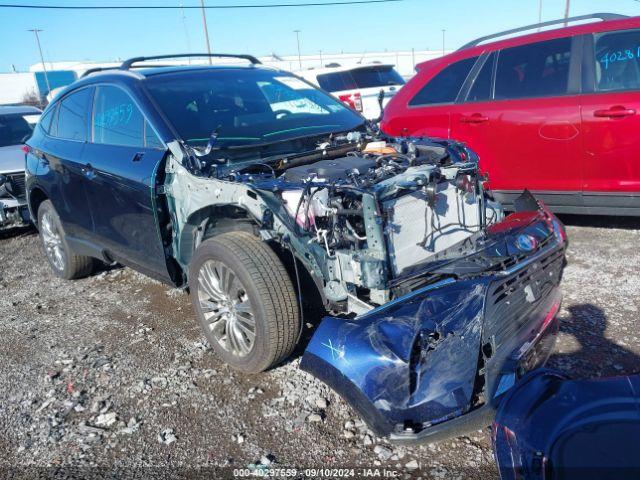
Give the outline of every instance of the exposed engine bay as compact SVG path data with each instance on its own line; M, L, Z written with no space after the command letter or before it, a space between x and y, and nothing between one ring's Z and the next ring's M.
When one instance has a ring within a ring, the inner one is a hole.
M401 279L442 258L443 254L503 216L502 209L485 194L475 155L462 144L448 141L418 140L410 141L380 140L355 132L318 145L314 152L259 163L251 162L220 166L219 162L200 162L198 174L211 180L218 178L222 184L236 183L247 186L264 201L256 220L260 222L260 232L265 240L274 240L286 245L313 275L329 311L362 314L404 293Z

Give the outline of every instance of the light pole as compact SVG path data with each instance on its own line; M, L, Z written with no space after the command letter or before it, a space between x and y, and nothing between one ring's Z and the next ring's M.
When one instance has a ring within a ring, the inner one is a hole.
M442 29L442 56L446 55L445 54L445 34L446 30L444 29Z
M566 20L569 18L570 4L570 0L566 0L565 8L565 12L564 16L565 20L564 26L566 27L568 23Z
M320 68L323 68L323 61L322 50L319 50L320 64Z
M204 0L201 0L201 9L203 21L204 31L206 42L207 50L208 55L209 53L208 61L209 59L209 64L212 64L211 51L211 49L209 37L207 25L206 14Z
M302 32L299 30L294 30L294 33L296 33L297 47L298 53L298 57L300 71L302 69L301 58L300 43L299 34Z
M538 23L542 23L542 1L544 0L539 0L538 11ZM540 27L536 30L540 31Z
M44 31L40 29L35 28L37 29L33 29L27 30L34 33L36 38L38 48L41 60L43 71L48 92L47 93L48 95L51 91L51 89L44 60L41 45L39 38L39 32L40 32Z

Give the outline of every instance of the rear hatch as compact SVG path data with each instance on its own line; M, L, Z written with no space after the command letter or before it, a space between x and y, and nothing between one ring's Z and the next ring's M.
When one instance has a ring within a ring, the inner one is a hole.
M367 118L374 119L380 116L379 98L380 92L384 92L383 107L391 99L404 84L404 80L394 68L393 65L376 65L361 66L350 70L332 72L318 75L317 79L320 86L334 95L353 109L360 112Z

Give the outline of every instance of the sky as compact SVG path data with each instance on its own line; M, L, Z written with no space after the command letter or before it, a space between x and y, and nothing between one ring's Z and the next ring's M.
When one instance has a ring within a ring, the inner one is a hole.
M320 51L331 53L434 49L442 49L442 29L446 30L446 50L454 49L479 36L538 22L538 3L542 1L542 20L560 19L564 15L565 0L403 0L396 3L295 8L207 10L207 19L212 49L217 52L290 55L297 52L295 30L300 30L301 54L316 54ZM27 29L40 28L45 61L111 61L142 55L206 51L200 10L152 10L103 11L33 10L0 8L0 72L28 70L29 66L40 61L34 34ZM604 11L629 15L640 15L640 0L571 0L571 16ZM78 0L8 0L4 3L72 5L176 5L200 5L197 0ZM282 3L301 3L308 0L205 0L206 5L226 5Z

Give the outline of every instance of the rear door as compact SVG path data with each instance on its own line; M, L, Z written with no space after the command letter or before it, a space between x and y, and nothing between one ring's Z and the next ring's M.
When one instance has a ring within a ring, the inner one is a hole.
M480 156L482 169L489 173L491 187L505 203L509 204L516 194L526 188L535 191L550 205L579 205L581 201L582 175L582 142L579 104L580 78L580 39L562 38L504 49L487 57L474 82L470 83L466 101L452 108L451 121L451 137L468 143Z
M87 199L86 170L83 155L88 135L91 99L93 94L93 87L87 87L70 93L61 100L54 111L48 136L43 140L41 148L37 152L39 164L38 174L60 218L68 240L91 241L93 237L93 216Z
M640 29L634 29L599 33L588 36L585 48L585 88L587 92L582 98L582 119L584 131L584 147L585 151L583 192L585 205L594 208L602 207L611 208L640 207L640 101Z
M89 202L95 217L95 234L114 259L137 268L148 275L168 279L164 249L157 222L155 179L157 169L165 154L166 149L143 114L131 95L122 88L111 85L101 85L96 88L91 125L92 141L87 144L85 155L90 181L88 190Z
M391 115L385 119L384 131L405 136L428 136L438 138L450 138L450 112L456 101L463 86L479 57L470 57L450 64L431 77L427 81L408 102L402 109L401 114L395 117Z

